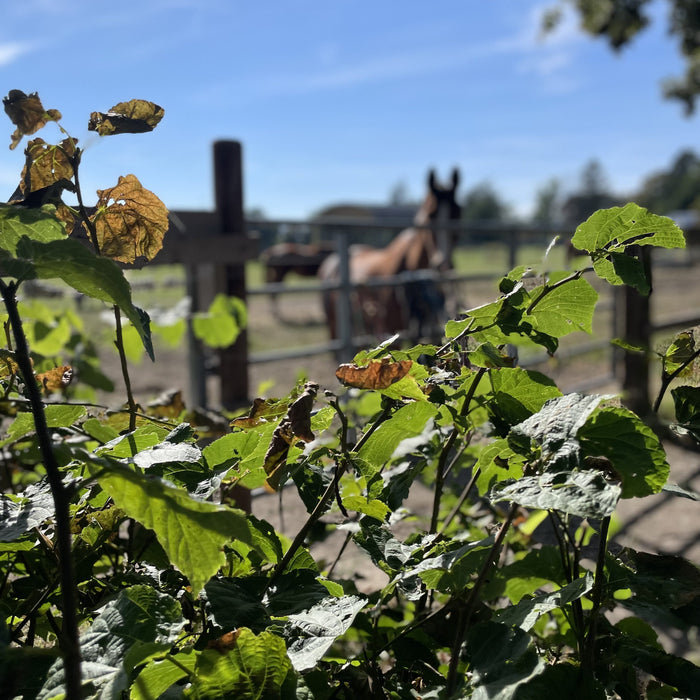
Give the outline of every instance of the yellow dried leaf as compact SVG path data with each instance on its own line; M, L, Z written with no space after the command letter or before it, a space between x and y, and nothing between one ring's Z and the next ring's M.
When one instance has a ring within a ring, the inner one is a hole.
M36 374L36 379L45 391L49 393L60 391L67 387L71 382L73 378L73 369L69 366L60 366L42 373Z
M393 361L385 357L380 361L372 361L368 365L360 367L354 364L341 364L336 371L336 377L347 386L363 389L381 390L387 388L407 375L413 363L411 360Z
M161 249L164 235L168 228L168 210L159 198L152 192L144 188L134 175L130 174L119 178L118 183L115 187L97 192L99 198L96 213L92 218L94 222L101 254L123 263L133 263L141 256L150 262Z
M26 94L19 90L10 90L7 97L3 98L4 110L12 122L17 127L11 138L10 150L16 148L23 136L32 134L39 130L49 121L57 121L61 119L61 114L57 109L45 110L37 93Z
M101 136L111 135L123 133L143 133L153 130L164 116L163 108L149 101L135 99L119 103L110 109L107 113L95 112L91 113L88 129L96 132Z
M19 374L19 367L14 357L14 353L5 349L0 349L0 377L15 375Z

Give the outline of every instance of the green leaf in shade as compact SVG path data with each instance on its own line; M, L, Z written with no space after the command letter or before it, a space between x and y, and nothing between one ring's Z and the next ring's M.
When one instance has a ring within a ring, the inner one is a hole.
M671 393L674 402L676 419L677 423L673 425L673 429L678 433L691 435L696 442L700 442L700 388L691 386L683 385L672 389Z
M614 207L597 211L578 227L572 239L572 244L578 249L592 253L602 250L622 249L628 245L652 245L665 248L685 248L684 234L670 218L649 213L645 208L633 203L629 203L622 207Z
M521 422L540 410L547 400L561 396L561 392L553 381L539 372L517 368L502 368L489 373L492 389L492 398L488 400L487 409L491 419L497 430L505 432L512 426Z
M428 402L413 402L398 409L391 418L380 425L358 452L360 458L379 468L389 461L399 447L402 442L421 436L426 428L426 424L437 415L438 407Z
M149 423L125 435L118 435L113 439L95 450L96 454L100 456L109 456L117 458L126 459L132 458L138 453L153 447L164 441L167 435L167 430L153 423Z
M613 643L613 653L615 658L624 663L642 670L676 689L681 697L692 698L697 698L700 685L700 668L688 660L669 654L653 645L646 644L639 640L620 635Z
M677 372L691 363L697 350L694 337L692 333L688 331L683 331L676 336L671 343L662 356L663 373L667 377Z
M47 242L66 238L65 226L56 218L54 205L45 205L39 208L27 208L8 204L0 203L0 249L5 251L12 256L16 254L17 246L21 239L25 238L41 242Z
M139 673L130 689L130 700L152 700L160 697L172 686L179 681L186 678L194 672L198 653L190 650L171 655L167 654L162 658L151 659Z
M288 616L290 627L288 633L289 641L288 654L292 664L297 672L313 668L321 659L335 640L349 629L356 615L367 603L367 599L357 596L344 596L339 598L330 596L302 613Z
M559 338L576 331L592 332L592 322L595 306L598 299L598 294L592 286L585 280L581 278L569 281L548 291L549 286L564 278L566 273L551 276L547 287L543 287L541 293L538 289L531 291L531 296L535 305L532 311L524 317L532 322L535 329L542 333Z
M605 456L610 462L614 473L622 482L622 498L641 497L660 492L668 478L670 470L663 447L655 433L632 412L624 408L604 408L591 415L578 434L586 455L593 457Z
M223 578L209 581L205 586L208 616L213 624L225 631L230 631L242 627L251 628L255 631L262 631L271 623L268 612L263 604L257 591L251 590L236 579Z
M113 467L102 471L95 463L87 466L101 486L124 512L147 528L152 529L171 562L189 579L194 595L198 594L205 584L225 563L224 545L231 540L238 539L250 544L251 538L244 513L224 506L196 500L183 490L175 488L156 478L150 478L124 468Z
M471 696L471 700L514 700L520 687L544 671L545 665L539 658L535 649L530 643L530 636L519 627L512 627L494 622L486 622L473 625L467 636L466 655L468 659L471 673L471 681L475 687Z
M582 470L548 472L535 476L527 476L514 481L504 482L496 485L487 496L493 502L507 500L529 508L551 509L582 517L595 518L607 517L614 511L621 494L621 486L617 483L607 481L602 471L592 470Z
M247 312L243 300L218 293L211 304L207 312L194 314L192 320L192 327L194 335L210 347L219 348L227 347L233 344L240 333L247 325Z
M483 496L495 483L522 476L526 460L524 456L517 453L509 446L507 439L503 438L487 445L481 450L475 468L479 470L476 483L479 493Z
M33 240L25 236L18 241L14 256L0 249L0 271L4 274L23 280L30 279L60 279L77 291L94 298L117 305L136 329L150 358L154 359L150 330L150 321L146 312L133 305L130 286L119 267L110 259L97 256L89 248L75 240L66 238L44 242Z
M100 689L100 698L120 698L130 685L130 677L135 667L157 651L169 649L176 640L186 623L179 602L147 585L138 585L120 591L115 599L107 604L80 638L83 680ZM63 698L63 664L59 660L52 667L38 698L43 700Z
M608 696L603 687L592 674L582 674L579 666L571 663L559 663L546 666L543 672L529 679L511 692L505 689L504 694L492 697L502 700L513 698L513 700L541 700L545 698L569 698L579 700L606 700Z
M68 427L87 414L85 407L78 405L66 405L52 404L44 407L44 409L48 428L61 428ZM8 437L0 443L2 445L15 441L35 431L35 426L33 413L20 413L7 430Z
M236 700L275 700L281 698L283 686L291 681L287 678L293 673L290 660L287 655L284 641L279 637L266 631L256 636L250 629L241 628L233 647L225 653L212 649L205 650L198 655L190 686L186 692L186 696L199 700L219 700L223 698L236 698Z
M42 481L27 487L23 493L15 495L0 495L0 542L13 542L54 515L54 503L48 481Z

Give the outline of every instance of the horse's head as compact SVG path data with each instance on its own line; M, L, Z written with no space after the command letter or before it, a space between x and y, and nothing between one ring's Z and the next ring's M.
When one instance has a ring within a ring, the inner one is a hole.
M430 231L437 249L442 260L433 266L450 266L452 249L456 240L456 231L441 227L440 224L449 221L458 221L461 217L461 207L456 198L456 191L459 184L459 170L454 167L450 184L445 186L437 182L435 171L430 169L428 180L428 192L424 201L415 216L414 221L417 226L430 226Z

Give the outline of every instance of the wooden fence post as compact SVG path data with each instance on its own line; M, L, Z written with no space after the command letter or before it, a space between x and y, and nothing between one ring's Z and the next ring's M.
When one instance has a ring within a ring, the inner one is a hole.
M631 345L643 348L643 352L625 352L623 363L624 367L622 381L623 401L628 408L641 416L648 415L650 408L649 381L649 357L651 337L650 296L641 294L631 286L624 286L622 293L624 307L621 315L624 326L623 339ZM642 247L640 256L646 269L650 285L652 281L650 255L650 250L646 247Z
M216 141L214 145L214 179L216 212L221 233L229 237L231 247L246 238L243 204L242 148L240 143L235 141ZM223 407L229 409L241 407L249 402L247 333L243 331L232 346L219 351L220 400ZM235 296L245 301L246 297L245 274L245 262L215 267L215 292Z

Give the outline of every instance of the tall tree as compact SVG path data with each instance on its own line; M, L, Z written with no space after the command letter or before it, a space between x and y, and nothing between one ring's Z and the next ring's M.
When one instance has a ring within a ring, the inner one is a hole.
M664 214L675 211L690 209L700 209L700 157L692 151L686 150L676 156L669 170L654 173L645 179L637 196L638 202L655 213Z
M584 166L581 175L581 182L579 191L571 194L565 201L562 207L563 216L566 223L576 225L585 220L598 209L611 207L619 203L619 198L611 194L607 179L602 166L599 161L593 159Z
M649 0L558 0L558 4L545 13L544 28L548 32L555 28L561 19L563 7L568 5L574 8L580 19L582 28L591 35L604 37L613 49L620 50L628 44L650 24L650 16L648 10ZM700 91L700 2L696 0L667 0L669 7L668 31L677 42L679 50L685 62L685 74L663 81L664 97L680 100L684 104L686 115L693 114Z
M462 220L470 222L481 221L499 221L505 219L509 214L509 206L503 202L498 194L489 182L482 182L475 186L465 194L462 206Z
M561 200L560 202L561 190L561 184L558 179L552 178L540 188L536 194L535 207L532 219L534 223L541 226L553 226L560 218Z

